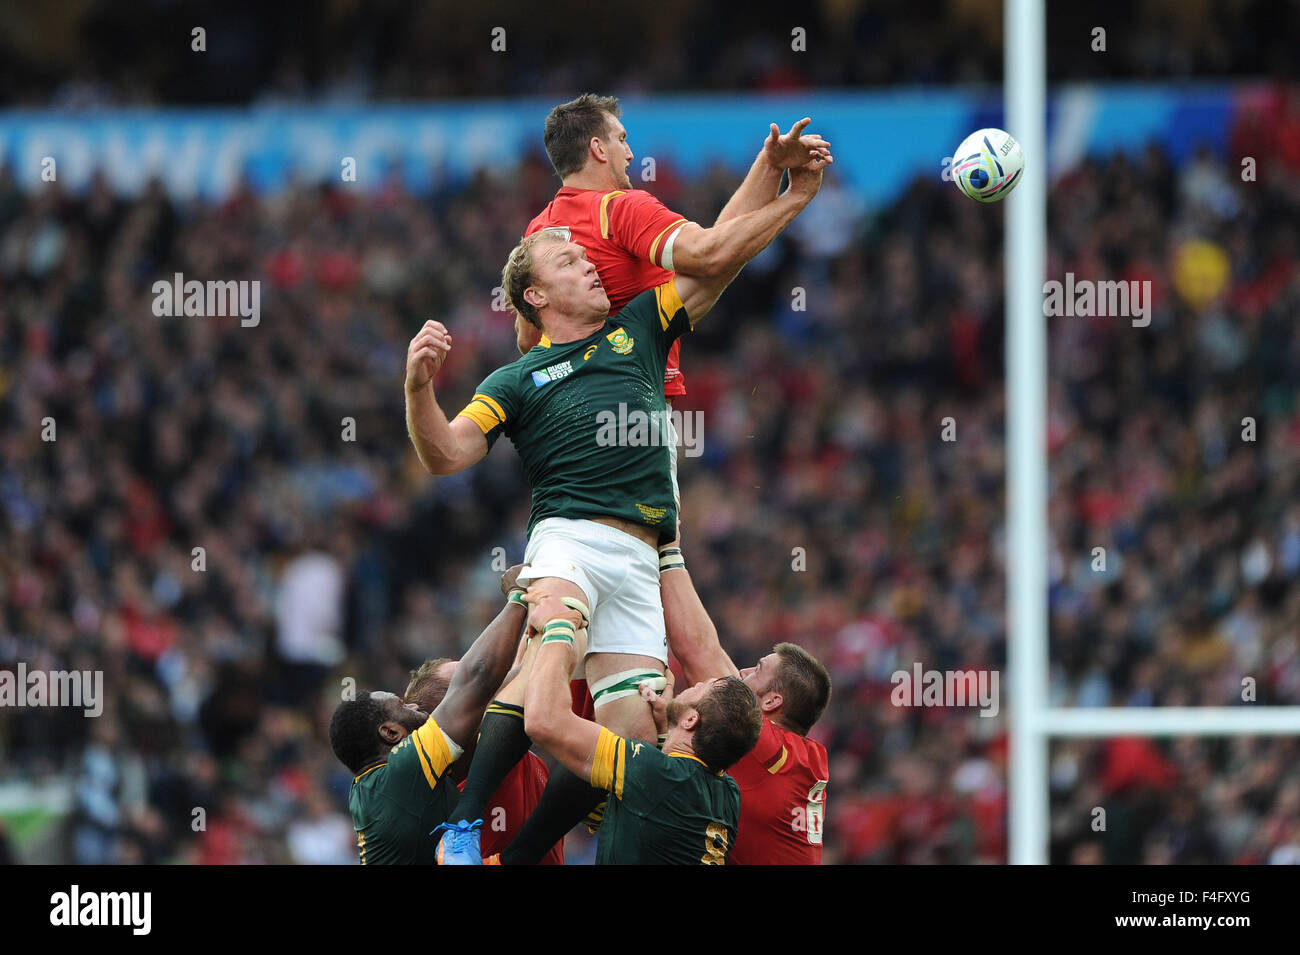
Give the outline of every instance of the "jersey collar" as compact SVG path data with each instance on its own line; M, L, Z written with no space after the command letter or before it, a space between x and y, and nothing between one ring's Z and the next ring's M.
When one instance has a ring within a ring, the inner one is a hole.
M670 758L683 758L693 760L708 769L707 765L698 757L690 754L675 751L665 754ZM714 775L723 776L723 772L719 772Z
M362 773L354 777L354 783L358 782L361 778L377 769L387 765L387 761L376 765L366 770Z

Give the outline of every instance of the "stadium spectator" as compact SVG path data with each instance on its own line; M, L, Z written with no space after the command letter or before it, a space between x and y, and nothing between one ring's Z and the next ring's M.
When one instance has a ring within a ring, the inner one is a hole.
M493 548L520 559L526 515L524 476L510 451L498 451L467 475L430 482L408 448L398 388L405 341L431 315L455 329L456 349L440 389L467 399L475 382L514 354L509 316L490 307L499 264L553 187L543 160L531 156L509 177L480 176L419 199L394 186L369 200L324 187L175 205L155 187L135 196L16 190L11 171L0 171L0 664L103 670L109 704L101 717L0 709L0 777L71 779L78 794L67 859L283 862L297 857L288 834L320 789L340 812L351 778L332 763L324 730L344 676L362 685L400 686L425 656L460 657L498 600ZM690 408L704 412L704 452L685 473L682 507L691 575L735 658L752 659L783 639L799 642L828 664L837 693L813 736L830 750L835 793L826 818L825 862L1005 860L1005 716L889 705L890 673L919 661L933 668L1001 667L1006 656L1001 266L958 254L965 248L998 248L1000 219L935 180L845 226L850 241L819 266L791 235L736 281L719 306L738 314L702 328L692 350ZM1156 305L1146 330L1112 318L1050 321L1051 698L1058 705L1239 705L1247 675L1259 705L1300 703L1300 443L1297 195L1276 154L1262 151L1257 183L1200 157L1191 187L1175 189L1169 157L1096 158L1051 190L1049 267L1055 276L1152 279ZM1119 741L1061 742L1052 747L1053 861L1288 862L1300 854L1296 739L1154 740L1160 773L1125 777ZM307 527L332 563L331 646L297 708L286 703L278 610ZM153 317L148 283L171 272L263 279L262 320ZM1203 300L1183 294L1174 271L1185 242L1195 239L1198 269L1226 259L1222 288ZM725 200L727 180L706 178L663 198L686 215L706 217ZM808 311L790 312L790 288L807 289ZM1097 805L1109 812L1104 837L1088 826ZM941 441L942 418L957 421L957 441ZM1091 569L1096 546L1107 547L1107 571ZM343 417L356 419L355 442L341 439ZM41 440L45 417L57 424L57 440Z

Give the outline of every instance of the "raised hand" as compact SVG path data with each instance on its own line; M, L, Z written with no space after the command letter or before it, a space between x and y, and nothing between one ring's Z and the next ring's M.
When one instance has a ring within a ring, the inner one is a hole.
M803 165L791 168L789 172L790 181L789 192L796 197L809 201L816 195L822 185L823 171L826 166L833 162L833 158L828 155L824 158L820 157L811 160Z
M512 591L525 589L518 585L518 577L523 568L524 564L517 564L508 568L502 575L500 579L500 587L503 596L508 598Z
M581 615L561 602L560 597L534 584L525 592L524 599L531 607L528 619L528 629L530 634L541 633L549 622L559 619L566 620L573 625L576 631L585 629Z
M786 134L782 135L777 124L771 123L768 137L763 145L763 158L774 168L780 170L792 169L819 158L829 159L830 155L829 151L830 143L817 134L804 135L803 131L811 122L811 118L805 117L794 124Z
M422 328L412 340L408 348L406 371L406 389L411 392L418 392L430 383L442 366L452 346L452 338L450 333L442 323L430 320Z
M639 692L643 700L650 706L657 733L661 736L667 732L667 707L673 698L675 679L672 669L668 668L665 673L666 681L666 686L661 695L655 692L648 682L643 682L638 685Z

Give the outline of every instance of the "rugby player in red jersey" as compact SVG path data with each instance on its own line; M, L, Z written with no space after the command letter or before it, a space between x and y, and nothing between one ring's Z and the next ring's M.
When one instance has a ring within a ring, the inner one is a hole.
M826 707L832 689L826 668L806 651L792 643L780 643L755 666L739 671L719 643L717 630L701 602L678 551L661 564L661 591L666 617L670 612L682 623L682 637L693 645L689 665L683 662L683 682L689 685L722 676L739 675L756 694L764 717L757 746L727 770L740 786L741 810L738 834L727 863L744 865L763 864L809 865L821 863L829 756L824 746L806 736ZM642 693L659 717L660 704L643 688Z
M820 158L830 163L829 142L816 135L802 135L811 120L804 117L784 135L771 123L769 135L743 182L722 210L712 228L703 227L668 209L649 192L633 188L627 170L633 158L617 97L587 94L555 107L545 121L544 145L562 185L549 205L529 223L524 235L555 227L570 229L572 240L585 248L609 297L612 317L633 297L670 279L673 273L704 278L727 275L743 265L740 234L720 228L727 222L764 206L777 196L784 171ZM685 394L685 383L680 370L680 344L676 342L670 352L663 384L668 401ZM522 354L541 342L541 329L516 316L517 344Z

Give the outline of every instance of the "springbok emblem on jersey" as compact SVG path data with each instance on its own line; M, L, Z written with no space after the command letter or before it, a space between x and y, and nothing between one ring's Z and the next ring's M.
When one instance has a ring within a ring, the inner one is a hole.
M628 334L624 328L620 327L606 336L610 343L613 351L618 354L623 355L630 353L634 345L634 339Z

